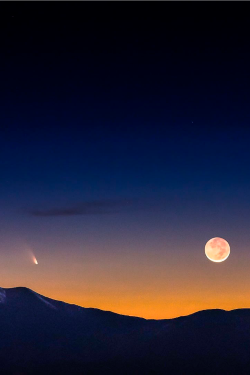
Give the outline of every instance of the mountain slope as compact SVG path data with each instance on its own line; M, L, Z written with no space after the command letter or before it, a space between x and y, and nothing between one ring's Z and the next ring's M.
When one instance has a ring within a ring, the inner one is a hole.
M4 374L53 374L102 374L106 373L129 374L178 373L182 374L219 373L250 373L250 309L245 309L229 311L219 310L206 310L187 316L174 319L158 320L149 320L121 315L96 309L84 308L51 299L40 295L27 288L0 288L0 363Z

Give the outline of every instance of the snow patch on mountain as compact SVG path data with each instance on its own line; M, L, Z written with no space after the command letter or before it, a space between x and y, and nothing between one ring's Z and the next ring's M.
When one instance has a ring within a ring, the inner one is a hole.
M42 301L49 307L53 309L57 309L54 305L42 297L42 296L35 292L33 292L36 296L38 298Z
M5 289L4 291L1 287L0 289L0 303L4 303L6 299L6 294Z

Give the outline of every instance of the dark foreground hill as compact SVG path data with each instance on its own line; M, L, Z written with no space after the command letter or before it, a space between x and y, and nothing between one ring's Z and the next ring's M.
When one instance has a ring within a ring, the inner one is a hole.
M160 320L147 320L140 318L119 315L111 312L102 311L97 309L85 308L53 300L42 296L26 288L12 288L6 289L0 288L0 374L129 374L250 374L250 309L242 309L230 311L218 310L211 310L201 311L191 315L174 319Z

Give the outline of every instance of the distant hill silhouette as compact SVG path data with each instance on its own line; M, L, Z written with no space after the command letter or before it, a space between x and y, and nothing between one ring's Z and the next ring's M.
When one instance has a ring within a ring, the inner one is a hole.
M188 316L163 320L148 320L141 318L126 316L91 308L85 308L50 299L23 287L5 289L0 287L0 374L7 374L119 374L250 374L250 309L240 309L231 311L217 310L204 310Z

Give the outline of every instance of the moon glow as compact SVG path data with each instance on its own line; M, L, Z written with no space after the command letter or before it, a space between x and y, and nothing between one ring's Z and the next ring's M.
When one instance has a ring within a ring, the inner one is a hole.
M205 248L205 253L208 259L214 262L222 262L226 260L229 257L230 253L230 247L227 241L222 238L216 237L211 239L206 243Z

